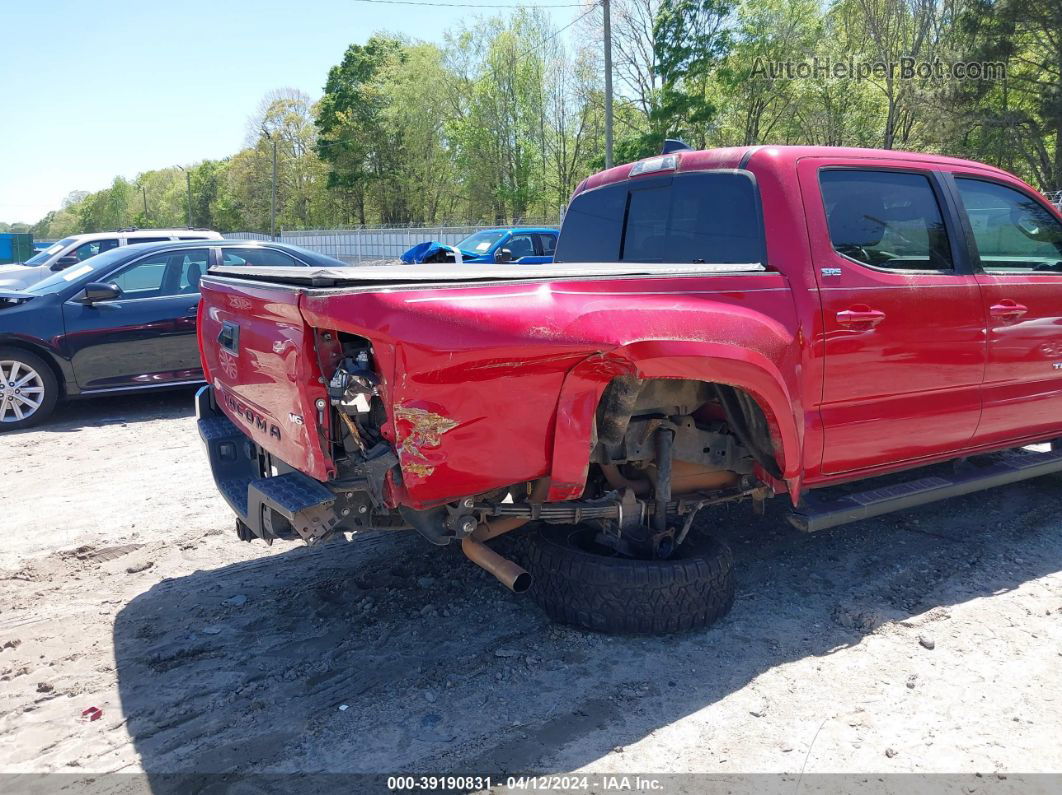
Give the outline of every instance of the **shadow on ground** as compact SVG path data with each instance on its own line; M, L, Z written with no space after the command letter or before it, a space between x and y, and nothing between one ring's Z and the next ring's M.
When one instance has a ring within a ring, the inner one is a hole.
M1043 479L810 536L788 529L781 500L761 519L739 505L709 517L710 524L733 545L738 562L738 598L732 614L711 631L671 638L615 638L550 625L529 599L508 594L451 548L435 549L406 535L373 537L358 542L303 549L162 582L133 600L115 620L114 643L122 705L136 749L148 773L368 772L499 773L568 770L587 763L719 701L773 667L852 646L883 624L939 607L995 595L1062 568L1062 540L1054 528L1061 501L1056 479Z
M194 415L194 395L197 387L174 387L176 388L125 394L114 394L89 398L82 398L61 402L56 408L52 416L37 425L23 430L6 432L5 436L14 436L30 433L65 433L76 432L85 427L135 423L162 419L186 417Z

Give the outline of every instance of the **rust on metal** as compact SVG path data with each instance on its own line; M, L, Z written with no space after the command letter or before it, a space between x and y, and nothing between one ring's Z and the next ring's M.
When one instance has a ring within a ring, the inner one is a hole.
M470 536L462 539L462 550L469 559L493 575L504 585L516 594L524 592L531 586L531 575L524 569L514 562L498 554L484 544L474 540Z
M736 484L740 476L733 471L707 468L694 463L675 459L672 464L671 486L673 494L685 494L703 491L710 491L730 487ZM616 465L601 465L601 471L610 485L616 489L631 488L638 497L647 497L655 486L656 472L655 467L646 468L645 473L648 479L631 479L624 475Z
M345 413L341 411L339 413L340 418L347 428L351 436L352 440L361 452L365 452L366 448L359 431L353 420Z
M423 478L431 475L434 471L434 467L429 464L418 461L411 461L406 457L401 460L401 468L405 474Z
M432 474L435 467L422 450L440 447L441 436L457 426L458 422L440 414L416 407L394 405L394 414L396 425L400 422L408 423L410 428L397 446L403 472L418 477L426 477Z

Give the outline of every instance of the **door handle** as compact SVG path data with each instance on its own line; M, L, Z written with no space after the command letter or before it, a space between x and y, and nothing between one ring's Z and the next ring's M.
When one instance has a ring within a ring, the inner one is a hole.
M238 324L226 321L222 323L222 328L218 335L217 340L221 347L233 354L238 354L239 350L239 332L240 328Z
M858 308L839 311L836 316L839 324L847 326L865 326L872 327L877 325L884 320L886 316L884 312L877 310L866 308Z
M1015 320L1019 318L1028 312L1028 308L1010 299L1003 299L998 303L990 306L990 315L995 318Z

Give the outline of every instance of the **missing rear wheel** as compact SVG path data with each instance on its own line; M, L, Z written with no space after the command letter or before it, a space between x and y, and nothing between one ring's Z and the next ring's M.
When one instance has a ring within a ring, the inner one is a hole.
M595 530L584 525L543 525L534 530L529 541L527 566L534 579L529 593L553 620L600 632L624 634L667 634L709 627L728 612L733 601L732 554L727 545L711 536L692 534L665 560L640 560L623 557L594 541Z

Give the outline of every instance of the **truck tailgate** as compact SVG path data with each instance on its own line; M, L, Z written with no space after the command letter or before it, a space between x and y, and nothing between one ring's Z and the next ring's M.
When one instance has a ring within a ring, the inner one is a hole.
M252 283L217 282L205 277L201 282L198 329L203 365L219 406L259 446L316 479L325 481L335 474L329 443L328 414L315 408L318 400L328 401L316 355L313 330L305 324L299 308L302 290L298 287Z

